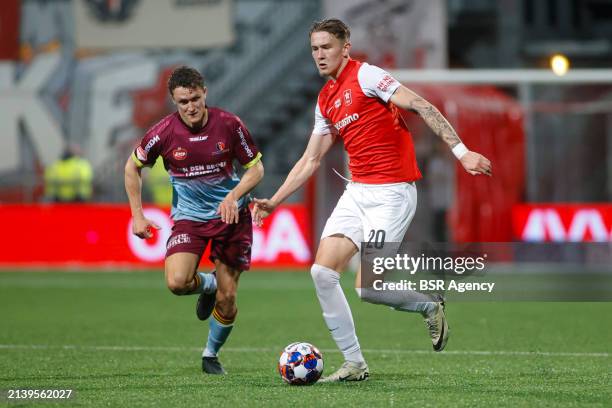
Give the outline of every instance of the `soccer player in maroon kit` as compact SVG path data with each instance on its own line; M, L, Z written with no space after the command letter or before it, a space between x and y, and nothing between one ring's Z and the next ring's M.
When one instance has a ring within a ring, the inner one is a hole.
M257 225L281 203L307 181L319 166L320 162L337 137L341 138L348 155L352 179L326 223L311 271L324 319L334 340L344 355L345 361L340 369L320 381L361 381L369 378L369 370L361 351L349 306L339 283L340 273L373 233L380 233L386 242L401 242L415 212L417 196L415 182L422 177L417 165L411 136L397 108L417 112L432 130L448 145L467 172L473 175L491 175L491 162L483 156L467 149L449 123L433 105L402 85L381 68L350 59L349 53L351 46L349 28L340 20L330 19L314 23L310 32L311 52L319 73L329 79L320 92L315 111L314 129L302 158L296 163L283 184L270 199L256 199L253 212ZM361 285L361 270L356 277L356 289L359 296L367 302L391 306L395 310L421 313L428 327L434 351L443 351L449 335L443 299L411 291L378 291Z
M252 220L248 205L248 193L263 179L264 170L259 151L241 120L234 114L206 105L206 89L203 78L197 70L183 66L174 70L168 82L169 93L177 110L149 129L127 162L125 168L125 184L133 218L133 233L143 239L151 237L151 228L160 229L154 222L144 217L141 199L141 170L143 166L151 167L160 155L170 176L173 189L172 217L174 224L167 246L165 265L165 277L168 288L176 295L200 294L196 310L199 320L206 320L210 315L208 340L202 356L202 370L210 374L225 374L224 370L218 359L217 354L231 332L237 312L236 294L240 273L250 268L252 237ZM197 271L201 256L210 241L211 245L210 260L215 264L215 273L203 273ZM242 179L238 178L233 166L235 159L246 169Z

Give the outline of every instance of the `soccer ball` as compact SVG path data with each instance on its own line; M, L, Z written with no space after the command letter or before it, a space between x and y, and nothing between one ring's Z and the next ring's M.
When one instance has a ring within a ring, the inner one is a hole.
M321 352L314 346L308 343L302 342L296 342L289 345L282 351L278 364L278 370L281 377L286 383L293 385L310 385L316 383L323 373L323 358Z

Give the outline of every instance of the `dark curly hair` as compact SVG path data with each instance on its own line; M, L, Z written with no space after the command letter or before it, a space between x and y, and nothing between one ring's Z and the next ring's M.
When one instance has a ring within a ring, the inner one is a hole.
M195 69L191 67L185 66L181 66L173 70L168 81L168 89L171 96L175 88L179 87L192 88L194 89L199 87L204 89L204 79L200 72Z
M345 42L350 40L350 30L348 26L343 22L341 20L332 18L333 19L327 19L320 21L315 21L312 25L309 32L309 38L315 32L327 32L333 35L341 41Z

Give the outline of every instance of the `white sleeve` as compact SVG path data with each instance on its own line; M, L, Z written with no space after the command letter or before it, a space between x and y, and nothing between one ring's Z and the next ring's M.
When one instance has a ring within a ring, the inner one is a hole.
M369 97L378 97L387 103L393 94L401 84L387 72L380 68L363 62L358 72L358 80L364 94Z
M313 134L337 134L337 130L329 120L322 115L318 102L317 102L315 110L315 120L314 125Z

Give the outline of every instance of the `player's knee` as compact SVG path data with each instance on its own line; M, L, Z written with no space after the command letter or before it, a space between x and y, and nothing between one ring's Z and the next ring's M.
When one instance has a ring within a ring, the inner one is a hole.
M311 268L311 276L314 282L316 287L320 288L333 287L339 283L339 273L331 269L317 264L313 264Z
M174 294L177 295L185 295L188 291L188 286L186 282L172 278L171 278L166 281L168 289Z

